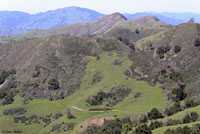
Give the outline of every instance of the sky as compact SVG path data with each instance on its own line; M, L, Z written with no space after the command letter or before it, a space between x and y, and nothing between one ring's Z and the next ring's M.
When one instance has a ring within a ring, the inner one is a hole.
M127 13L131 13L147 11L164 12L187 12L200 13L200 0L0 0L0 10L4 10L19 11L27 12L31 14L33 14L50 10L72 6L76 6L81 7L92 9L102 13L109 14L116 12Z

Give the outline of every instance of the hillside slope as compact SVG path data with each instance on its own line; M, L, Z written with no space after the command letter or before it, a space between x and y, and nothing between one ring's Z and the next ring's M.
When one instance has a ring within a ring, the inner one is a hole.
M124 74L134 62L129 59L129 55L135 51L133 44L121 41L114 38L99 38L77 37L66 35L57 35L46 38L37 38L5 43L0 45L0 64L1 76L7 72L10 74L1 84L0 90L1 96L0 117L0 130L6 129L11 130L18 129L24 134L33 134L38 133L42 134L49 133L66 133L64 132L75 133L85 130L90 123L84 123L94 119L110 117L114 118L113 114L120 116L127 114L137 114L145 112L155 107L160 108L164 107L166 96L158 86L151 87L147 82L137 80L137 78L129 78ZM97 105L92 102L96 100L89 101L91 97L101 93L102 91L111 95L109 100L99 101ZM66 109L70 109L75 118L69 118ZM17 109L16 113L5 112L11 110ZM14 97L14 100L7 98ZM136 94L141 94L135 98ZM158 98L154 99L155 94ZM8 71L13 69L17 71ZM58 128L57 125L63 126Z

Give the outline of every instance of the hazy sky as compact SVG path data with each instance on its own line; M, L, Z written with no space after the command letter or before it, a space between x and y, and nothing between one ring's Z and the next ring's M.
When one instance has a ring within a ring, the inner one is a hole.
M96 10L100 12L109 14L114 12L118 12L125 13L125 12L130 13L145 11L169 12L193 12L200 13L200 0L0 0L0 10L9 10L24 11L30 13L34 13L43 12L49 10L71 6L76 6L83 7Z

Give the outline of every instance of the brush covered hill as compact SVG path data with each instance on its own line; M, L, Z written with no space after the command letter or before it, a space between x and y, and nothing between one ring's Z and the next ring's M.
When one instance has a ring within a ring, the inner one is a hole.
M198 54L199 52L199 42L200 30L200 26L199 24L191 23L186 23L172 28L167 31L142 39L138 41L136 46L142 50L140 51L144 51L148 53L152 53L152 55L155 59L157 56L160 58L159 62L160 62L159 66L164 69L166 70L170 70L166 68L170 66L172 67L179 72L181 77L183 77L183 80L186 84L186 91L190 97L199 98L199 91L198 89L199 77L198 73L199 69L199 61L198 59L200 58Z
M199 105L199 74L198 76L199 65L200 25L193 23L187 23L174 27L170 27L163 31L153 35L140 39L134 44L126 38L104 37L79 37L63 34L50 36L43 38L29 38L17 41L9 41L0 44L0 130L20 130L23 134L69 133L76 134L80 132L85 133L105 133L123 132L136 133L136 130L143 132L143 130L157 134L162 134L170 126L176 128L179 124L186 125L190 125L187 123L198 123ZM128 20L117 14L119 20L124 22ZM97 24L105 24L104 20L99 19ZM186 119L184 114L189 114ZM151 125L155 121L160 121ZM111 18L113 16L106 16Z
M113 119L114 115L119 116L126 114L137 114L146 112L150 109L164 107L166 96L158 86L151 87L146 81L136 79L138 75L137 73L134 78L128 78L125 73L134 63L129 57L130 53L135 53L134 45L130 42L121 41L112 37L103 38L93 37L78 37L67 35L55 35L45 38L38 38L7 42L0 45L0 65L1 75L0 79L1 84L0 91L1 95L0 118L0 130L11 130L9 131L20 130L23 134L48 133L77 133L86 129L88 125L100 119L100 122L107 118ZM143 75L137 66L139 76ZM154 99L155 94L159 97Z
M166 24L162 22L157 18L154 16L146 16L138 19L134 19L121 22L117 23L113 28L106 33L107 36L121 37L126 38L134 42L148 36L153 35L162 31L167 30L167 29L172 26Z
M115 13L101 18L89 23L83 23L66 26L57 27L52 29L46 30L34 30L26 34L25 37L46 37L52 35L64 34L68 34L78 36L102 36L121 37L126 38L134 42L138 40L147 36L155 34L161 31L167 30L170 26L158 20L156 17L152 16L148 16L133 20L127 20L124 16L119 13Z

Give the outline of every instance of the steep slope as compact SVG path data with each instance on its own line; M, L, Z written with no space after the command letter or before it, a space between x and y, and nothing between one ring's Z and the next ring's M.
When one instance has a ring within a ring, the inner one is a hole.
M147 36L153 35L157 33L168 29L170 26L164 23L159 20L154 16L144 16L146 17L141 17L143 18L129 20L117 23L113 28L108 31L105 35L109 36L120 37L128 39L134 42L143 38Z
M37 38L5 43L0 45L0 61L1 79L6 70L10 75L2 82L0 89L1 97L0 102L5 105L0 105L0 130L7 129L11 131L17 128L24 134L28 133L32 134L39 133L43 134L48 133L62 133L71 132L75 134L85 129L81 123L95 118L110 116L109 117L114 118L113 113L119 116L132 113L137 114L145 112L154 107L159 108L164 107L166 96L158 86L153 87L144 81L139 81L134 78L129 78L124 74L134 62L127 57L132 53L138 55L134 50L134 45L130 42L124 42L110 37L105 38L77 37L66 35L57 35L46 38ZM89 101L91 97L103 92L112 94L108 100L104 99L104 101L100 100L99 104L95 105L92 102L96 100ZM71 111L76 118L68 118L67 107ZM4 101L11 96L15 96L12 104L6 104L11 101ZM14 114L10 113L8 109L15 110ZM140 96L134 97L136 94L140 94ZM84 126L89 126L85 122ZM16 72L11 70L15 68ZM61 128L56 125L62 126Z
M154 16L145 16L138 19L135 19L129 20L125 22L120 23L122 24L119 23L118 25L132 25L137 26L152 27L167 27L167 24L166 24L162 22L157 18Z
M149 53L154 59L159 58L161 58L157 61L159 61L158 68L166 70L176 70L182 78L182 81L185 83L186 87L186 91L189 99L190 97L199 98L199 75L198 73L200 64L198 59L200 58L198 52L199 54L198 38L199 40L200 34L200 25L198 24L188 23L186 24L182 24L176 27L171 28L168 30L164 32L142 39L138 41L136 46L140 49L146 53Z

